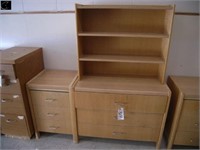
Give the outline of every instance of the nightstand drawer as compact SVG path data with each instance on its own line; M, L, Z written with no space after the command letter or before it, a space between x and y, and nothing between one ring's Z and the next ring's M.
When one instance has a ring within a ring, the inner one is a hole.
M106 125L121 125L126 126L141 127L160 128L161 123L162 121L163 115L157 114L151 114L137 113L133 113L125 112L124 119L125 120L118 120L117 117L117 111L95 111L91 110L77 109L77 115L78 123L85 123L94 124L99 125L97 124Z
M24 115L25 113L23 101L22 95L14 94L6 94L2 93L1 98L1 103L0 101L1 107L1 113L17 114Z
M69 95L68 93L56 92L50 92L36 91L32 91L30 92L31 94L32 102L35 108L38 107L42 108L43 106L46 107L54 107L54 108L56 107L69 109Z
M125 108L126 111L131 112L151 113L164 113L166 109L167 97L161 96L153 96L133 95L129 95L109 94L90 93L88 92L76 92L75 97L75 107L78 108L88 109L99 110L116 110L121 107Z
M86 136L99 137L106 138L123 139L132 140L151 141L157 141L157 139L159 135L159 129L150 128L136 127L118 126L114 126L98 125L78 123L78 131L79 135Z
M18 79L14 81L17 81L14 83L9 84L11 85L4 86L0 88L1 92L1 93L12 94L20 94L21 95L22 94L21 91L19 80Z
M51 119L56 121L57 120L62 120L71 122L70 121L70 112L69 108L59 108L45 107L41 108L43 107L36 108L38 107L34 107L34 110L36 119L48 119L52 120Z
M177 145L175 144L180 145L185 145L194 146L198 146L199 144L199 132L177 132L175 137L174 144Z
M178 127L178 131L191 131L198 132L199 130L199 101L197 100L184 100L183 105L182 112L179 123Z
M43 119L39 120L40 119L36 120L37 124L37 127L38 131L48 132L57 133L65 133L69 134L72 133L71 128L71 124L70 120L56 120L56 121L51 119L45 120Z
M7 76L10 80L12 80L16 79L15 72L13 66L14 65L11 65L1 64L0 74L3 75Z
M27 127L26 120L25 116L14 115L2 114L1 115L1 123L2 133L5 134L12 135L23 136L27 136L25 137L29 136L29 135Z

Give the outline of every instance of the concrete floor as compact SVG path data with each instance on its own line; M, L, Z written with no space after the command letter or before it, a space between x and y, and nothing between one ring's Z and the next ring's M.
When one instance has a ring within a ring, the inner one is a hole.
M61 149L75 149L73 150L80 149L97 149L108 150L113 149L113 150L117 149L121 150L136 149L155 149L155 143L151 142L141 142L135 141L119 140L105 139L99 138L81 137L79 143L77 144L73 143L72 140L72 136L70 135L55 134L47 133L41 133L41 136L39 140L36 140L34 137L30 140L25 140L7 137L3 135L1 137L1 145L0 149L8 149L27 150L32 149L36 150L45 149L56 149L54 150ZM165 143L163 139L161 149L166 149ZM187 149L189 148L188 147L177 147L180 148ZM193 148L189 147L190 148L191 149Z

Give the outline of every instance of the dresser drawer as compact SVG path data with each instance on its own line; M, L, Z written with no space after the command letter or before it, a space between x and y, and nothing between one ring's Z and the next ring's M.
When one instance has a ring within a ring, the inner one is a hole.
M7 115L9 114L2 115L1 113L1 125L2 133L5 134L9 135L22 136L30 136L28 132L26 120L25 116L13 115Z
M191 131L198 132L199 130L199 101L197 100L184 100L183 105L182 111L178 127L178 131Z
M32 102L34 106L34 108L38 108L39 110L39 108L48 107L54 107L54 108L56 107L69 109L69 95L68 93L56 92L50 92L36 91L32 91L30 92L31 94Z
M37 124L37 130L40 131L46 132L57 133L63 133L70 134L72 133L71 128L71 124L70 120L55 120L57 121L50 119L45 120L43 119L38 119L36 120Z
M84 136L99 137L106 138L123 139L132 140L151 141L157 141L159 134L159 129L148 128L138 127L117 126L100 125L86 124L85 124L79 123L78 126L78 134Z
M10 85L4 86L0 88L1 92L2 93L13 94L17 94L21 95L22 94L21 91L19 80L17 79L15 83L11 83Z
M195 146L199 146L199 132L177 132L175 138L174 142L175 146L176 144L178 145L182 145Z
M70 113L69 108L61 108L45 107L41 108L41 107L38 108L34 107L34 110L36 119L44 119L49 120L47 119L56 121L58 120L69 121L70 123Z
M77 115L78 123L83 123L107 125L121 125L125 126L142 127L147 127L156 128L160 128L163 116L164 115L157 114L153 114L135 113L125 112L125 116L124 120L118 120L117 117L117 111L95 111L91 110L77 109Z
M13 66L13 65L0 64L1 65L0 74L3 75L8 76L9 79L12 80L16 79L15 72Z
M23 102L22 95L14 94L6 94L2 93L1 98L1 103L0 101L1 107L1 113L16 114L24 115L25 113L24 106Z
M116 110L121 107L125 108L126 111L131 112L151 113L164 113L166 108L167 98L168 97L160 96L153 96L133 95L129 95L109 94L101 94L97 93L81 92L76 92L75 95L75 107L78 108L86 109L101 110Z

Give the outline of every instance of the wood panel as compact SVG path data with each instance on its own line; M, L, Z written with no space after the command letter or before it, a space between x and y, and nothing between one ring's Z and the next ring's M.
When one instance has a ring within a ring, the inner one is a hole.
M128 95L107 94L103 94L87 92L76 92L75 95L75 104L76 108L88 109L93 110L116 110L121 107L124 107L126 111L131 112L150 113L163 113L165 110L167 99L167 97L157 96L150 96L136 95L132 95L126 96Z
M157 129L150 128L136 127L132 127L114 126L105 126L101 125L85 124L79 124L78 127L78 131L79 135L84 136L100 137L105 138L122 139L134 140L147 141L157 141L157 139L159 134L159 130Z
M95 110L77 109L77 119L79 124L85 123L97 125L115 125L126 126L141 127L160 128L161 122L162 122L162 118L163 116L159 114L156 114L132 113L125 111L125 119L123 120L118 120L117 117L117 110L115 111L104 111L106 110L101 111ZM96 117L99 116L101 117Z
M139 32L146 33L164 33L164 26L165 14L165 10L149 10L119 9L106 9L102 10L94 9L84 9L79 12L82 18L81 19L82 32L128 32L141 33ZM151 21L149 21L149 18L151 18ZM133 19L130 18L135 18Z
M83 73L84 75L105 76L115 76L132 77L136 77L140 76L147 77L157 77L158 67L158 65L156 64L150 64L126 63L122 63L116 62L118 63L108 62L91 62L93 63L85 62L81 62L83 65L84 71L83 69Z

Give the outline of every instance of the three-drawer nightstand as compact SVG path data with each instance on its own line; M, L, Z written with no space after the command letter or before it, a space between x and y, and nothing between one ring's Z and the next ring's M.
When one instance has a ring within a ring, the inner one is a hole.
M0 72L1 78L0 85L1 83L0 90L1 90L0 97L1 97L0 104L0 119L1 133L9 136L30 139L34 132L30 109L29 106L28 99L26 91L26 83L37 74L42 71L44 67L43 62L43 57L42 48L32 47L14 47L0 52L1 57Z
M199 104L200 100L199 95L199 77L188 77L174 76L170 76L167 83L170 88L172 92L172 97L169 109L168 117L166 123L166 128L165 133L168 143L167 147L170 149L173 145L178 145L195 146L199 146Z
M37 138L39 138L39 132L47 132L56 133L71 134L72 130L70 112L69 88L73 81L76 77L76 72L74 71L56 70L44 70L37 76L27 83L27 90L29 94L29 99L31 107L32 114L35 130L36 139Z

